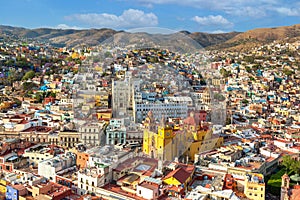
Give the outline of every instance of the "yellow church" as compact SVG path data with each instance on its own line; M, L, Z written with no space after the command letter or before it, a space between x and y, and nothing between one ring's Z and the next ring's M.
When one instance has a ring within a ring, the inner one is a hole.
M201 122L197 113L191 111L190 115L179 124L178 128L174 128L171 124L166 123L163 117L158 125L154 120L153 113L150 111L144 123L145 128L144 131L143 148L143 152L148 155L152 158L163 160L173 160L176 158L184 158L186 162L190 162L194 161L194 155L200 152L211 150L215 148L223 145L223 138L213 134L212 133L207 122Z

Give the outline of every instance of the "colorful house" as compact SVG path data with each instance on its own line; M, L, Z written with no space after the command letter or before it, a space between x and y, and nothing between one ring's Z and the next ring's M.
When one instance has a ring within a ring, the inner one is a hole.
M192 165L186 165L181 163L177 163L173 162L167 168L170 170L165 177L162 178L163 183L169 185L167 189L167 191L170 195L174 196L178 196L182 194L186 191L187 187L192 180L192 177L196 168Z

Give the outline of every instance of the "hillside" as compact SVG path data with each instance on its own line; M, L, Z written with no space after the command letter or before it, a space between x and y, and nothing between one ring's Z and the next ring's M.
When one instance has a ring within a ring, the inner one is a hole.
M260 28L247 31L243 33L241 33L221 44L215 46L212 48L224 48L234 50L238 50L247 49L264 44L269 43L275 40L280 40L288 42L292 42L296 40L300 39L300 24L297 24L297 25L268 28Z
M1 35L5 34L11 36L15 36L21 38L28 38L52 43L52 44L60 46L73 47L79 46L84 44L88 46L92 46L99 45L103 41L117 33L117 31L110 29L93 29L85 30L63 29L52 29L48 28L28 29L16 27L6 26L0 26L0 33Z
M67 29L69 30L57 29L43 28L33 29L29 29L17 27L5 26L0 26L0 35L4 34L24 38L31 38L42 41L46 41L59 46L74 47L82 45L93 46L98 45L104 41L108 39L114 35L119 33L123 34L123 31L117 31L110 29L97 29L79 30ZM229 33L213 34L197 32L192 33L185 31L181 31L183 32L177 33L184 37L186 37L182 35L187 35L202 47L206 47L222 43L230 39L239 34L240 33L235 32ZM130 33L126 38L130 41L134 41L138 38L140 38L146 34L144 33ZM166 37L159 34L153 34L157 36L150 37L153 39L162 38ZM177 43L178 46L183 44ZM151 35L147 34L148 38Z
M234 32L224 33L212 34L200 32L195 32L188 34L191 38L198 42L201 46L206 47L207 47L223 43L230 39L234 38L234 37L239 35L241 33L239 32Z
M300 24L290 26L286 26L271 28L260 28L247 31L242 33L238 32L234 32L214 34L199 32L194 32L182 31L178 33L166 35L160 34L134 33L127 33L123 31L117 31L110 29L90 29L84 30L40 28L36 29L29 29L17 27L5 26L0 26L0 36L7 35L22 38L31 38L36 40L45 41L57 46L76 47L84 45L89 46L95 46L108 41L116 43L120 41L129 45L133 45L137 42L145 41L149 44L153 44L157 43L161 46L175 46L175 49L179 49L186 46L191 46L191 49L195 48L199 48L198 46L211 49L219 49L240 50L247 49L277 40L294 41L300 39Z

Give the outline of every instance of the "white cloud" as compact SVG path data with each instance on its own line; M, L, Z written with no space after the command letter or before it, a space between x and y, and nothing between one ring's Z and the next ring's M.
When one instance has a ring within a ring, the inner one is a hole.
M259 7L252 7L246 6L248 7L241 7L240 9L230 8L224 11L228 14L238 16L246 16L254 18L258 18L266 16L266 12L265 9L267 8Z
M203 17L196 16L191 19L196 22L200 25L205 26L212 26L228 28L233 27L233 23L229 21L225 18L223 16L219 15L213 16L215 15L211 15Z
M283 15L290 16L300 16L300 8L296 7L298 8L289 8L285 7L281 7L279 8L275 8L275 12L276 11L281 14Z
M103 13L98 14L96 13L80 14L76 14L68 16L64 18L71 21L77 21L86 25L97 27L118 28L132 28L139 27L152 26L156 26L158 23L158 17L153 13L145 13L144 11L133 9L130 9L126 10L119 16L113 14Z
M216 34L226 33L226 31L220 30L219 30L214 30L216 31L212 31L209 33Z
M83 29L83 28L76 26L70 26L66 24L60 24L55 27L53 28L58 29Z
M201 9L206 9L216 11L222 11L230 15L237 16L260 17L264 17L271 7L281 7L287 2L280 2L283 0L259 0L261 1L253 0L222 0L224 1L216 0L138 0L139 2L151 4L174 4L188 6ZM134 0L127 0L132 1Z
M195 7L208 8L220 10L218 9L225 9L229 7L248 7L246 6L256 7L262 5L271 5L278 4L280 0L259 0L261 1L253 0L246 0L248 1L242 0L228 0L224 1L216 0L183 0L138 0L138 1L143 3L158 4L172 4L185 5Z

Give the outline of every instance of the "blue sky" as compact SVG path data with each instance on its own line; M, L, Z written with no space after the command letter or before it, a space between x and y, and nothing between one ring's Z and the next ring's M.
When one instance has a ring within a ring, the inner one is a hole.
M296 24L300 22L300 2L296 0L284 1L286 0L10 0L1 2L0 24L31 28L45 27L66 29L67 28L83 29L90 28L112 28L118 30L126 30L134 28L149 27L160 27L175 30L182 30L206 32L217 32L244 31L255 28L264 27L272 27Z

